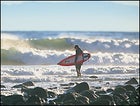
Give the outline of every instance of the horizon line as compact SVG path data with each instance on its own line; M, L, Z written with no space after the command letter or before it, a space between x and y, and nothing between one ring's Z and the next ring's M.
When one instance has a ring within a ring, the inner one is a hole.
M139 31L108 31L110 30L106 31L100 30L96 31L92 30L1 30L1 32L2 32L6 31L4 32L9 31L20 31L18 32L23 31L31 31L35 32L44 31L51 31L54 32L52 31L56 32L54 31L63 32L71 32L69 31L78 32L138 32L139 34Z

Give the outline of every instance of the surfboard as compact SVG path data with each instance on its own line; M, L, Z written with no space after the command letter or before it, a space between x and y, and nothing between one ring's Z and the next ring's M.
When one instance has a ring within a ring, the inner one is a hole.
M70 66L75 65L75 59L76 55L71 55L73 56L70 56L62 60L58 63L57 64L57 65L66 66ZM78 64L82 63L86 61L90 58L90 54L88 53L84 53L79 55L78 56L76 64L77 63Z

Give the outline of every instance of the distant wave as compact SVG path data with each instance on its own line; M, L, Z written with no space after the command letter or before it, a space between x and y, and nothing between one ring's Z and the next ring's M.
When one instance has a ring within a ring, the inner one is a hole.
M3 49L7 49L14 48L18 50L31 49L31 48L35 49L46 50L46 49L62 51L67 50L71 50L75 44L78 44L81 48L90 52L103 52L117 53L121 52L126 53L138 53L139 51L139 40L132 40L124 39L120 40L108 39L93 39L75 38L57 38L51 39L48 38L44 39L29 39L25 40L17 39L2 39L1 42L1 48Z
M9 35L13 37L15 36L21 39L31 39L29 38L33 39L32 38L38 39L42 38L40 39L44 38L42 39L47 38L70 38L68 37L81 38L85 37L88 38L105 38L110 39L108 38L115 39L125 39L125 38L133 40L134 39L139 39L139 32L111 32L107 31L109 32L99 31L2 31L1 34L1 36Z

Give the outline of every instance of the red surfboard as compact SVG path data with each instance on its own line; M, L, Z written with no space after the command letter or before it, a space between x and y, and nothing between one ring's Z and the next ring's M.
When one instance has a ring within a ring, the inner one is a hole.
M62 60L58 63L57 64L57 65L66 66L70 66L75 65L75 56L77 55L73 55L71 56L70 56ZM82 63L86 61L90 58L90 54L88 53L84 53L79 55L78 56L76 64L77 63L78 64Z

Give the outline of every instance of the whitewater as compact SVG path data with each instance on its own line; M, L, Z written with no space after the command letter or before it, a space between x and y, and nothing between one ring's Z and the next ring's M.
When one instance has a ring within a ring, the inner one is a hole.
M95 65L138 65L139 63L139 33L129 32L131 33L125 32L103 32L53 32L41 31L43 32L21 31L15 31L13 32L2 32L1 37L1 50L2 64L6 65L9 64L16 64L21 65L19 64L30 65L39 65L46 64L50 65L57 64L59 61L68 56L75 54L74 46L75 44L79 45L84 52L88 52L91 54L91 58L88 63L88 64Z
M139 32L107 32L75 31L2 31L1 34L1 84L6 86L6 88L1 89L4 94L8 95L12 93L21 93L20 90L11 88L15 85L17 85L27 81L31 81L35 83L35 86L39 86L47 89L51 88L56 87L56 93L63 93L66 89L60 84L67 84L71 82L75 83L84 81L88 82L91 87L103 87L104 89L108 87L113 87L117 85L124 85L125 82L132 78L136 78L139 83ZM74 46L75 44L79 45L82 50L91 54L91 58L83 64L81 71L82 75L82 78L76 78L75 66L62 66L56 65L59 61L71 55L75 54ZM90 78L90 76L95 76L98 78Z

